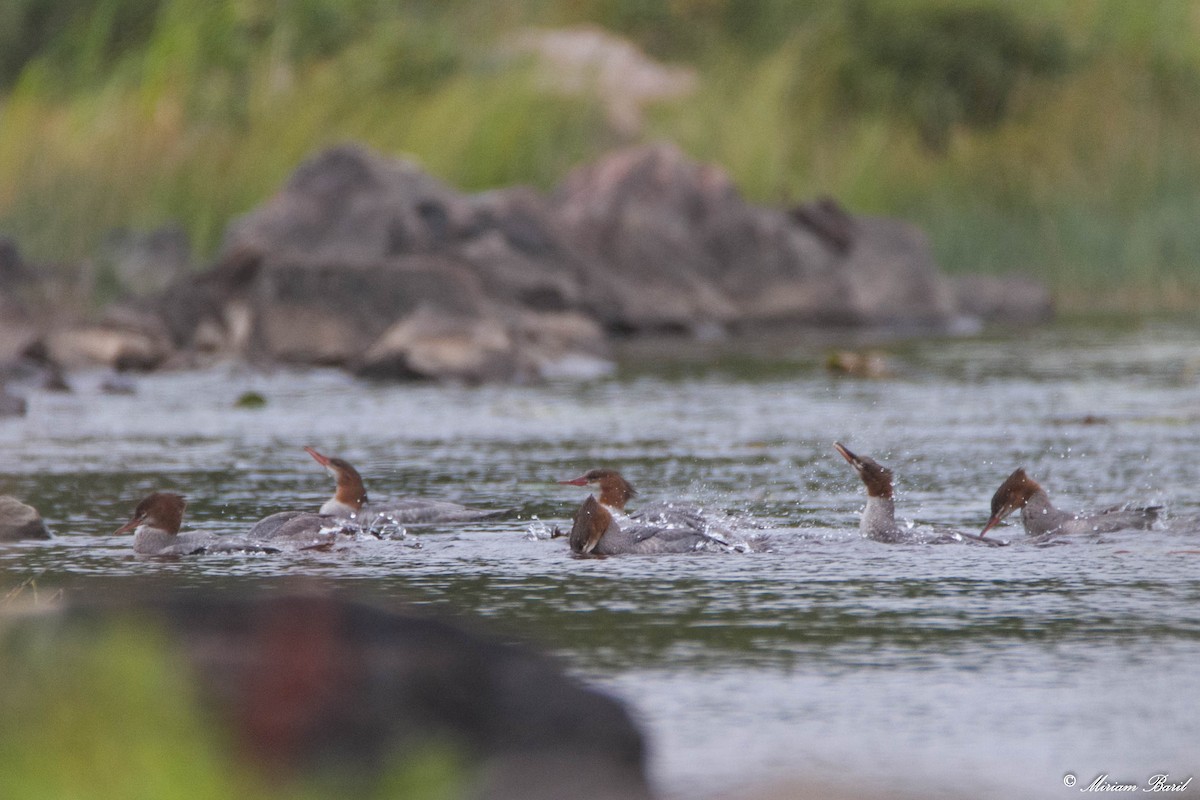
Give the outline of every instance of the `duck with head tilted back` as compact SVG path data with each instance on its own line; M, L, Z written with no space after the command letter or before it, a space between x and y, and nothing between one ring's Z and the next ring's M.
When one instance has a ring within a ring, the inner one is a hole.
M400 533L403 526L471 522L497 517L506 511L472 508L447 501L419 498L406 498L376 502L370 501L361 474L345 459L325 455L306 445L304 450L335 479L334 495L324 502L318 511L289 511L276 513L261 520L252 528L250 535L255 538L307 538L334 531L346 533L364 532L377 533L391 529Z
M868 499L860 521L860 532L864 537L875 541L892 544L943 544L966 543L1002 546L1008 543L998 540L992 540L957 531L949 531L902 527L895 520L893 472L869 457L855 454L839 442L834 442L834 448L851 466L859 476L867 491Z
M1113 507L1098 512L1075 514L1059 509L1052 504L1046 491L1020 467L1001 484L991 500L991 516L980 534L985 535L1011 513L1019 509L1026 534L1033 536L1047 536L1092 533L1109 533L1123 530L1151 528L1157 520L1161 506L1135 507L1126 505Z

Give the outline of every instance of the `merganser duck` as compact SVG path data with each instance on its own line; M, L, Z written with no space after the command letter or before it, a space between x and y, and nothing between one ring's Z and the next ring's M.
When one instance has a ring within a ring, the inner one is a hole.
M320 514L339 516L382 518L396 525L420 525L440 523L476 521L504 514L506 510L477 509L446 501L418 498L406 498L376 502L369 501L362 478L356 469L343 459L324 456L311 447L304 447L305 451L336 480L335 495L321 507Z
M833 446L855 470L866 487L868 500L860 521L860 531L865 538L884 543L911 543L928 544L979 543L996 546L1004 546L1008 542L984 539L970 534L953 531L910 529L899 526L895 521L893 472L869 457L856 455L838 441Z
M630 483L616 470L608 468L592 469L573 479L557 481L562 485L585 486L598 490L598 502L612 513L626 516L634 522L670 527L694 529L703 532L714 526L698 508L670 501L657 501L646 505L637 511L626 514L626 503L638 494Z
M625 553L691 552L699 550L746 551L750 549L749 544L731 537L731 532L710 523L698 509L673 502L652 503L629 515L625 515L625 506L638 492L616 470L598 467L572 479L558 481L562 485L587 486L598 490L598 496L590 494L576 513L569 539L571 548L575 553L606 555Z
M1090 533L1106 533L1128 529L1149 529L1157 519L1161 506L1141 507L1119 506L1092 513L1074 514L1056 508L1051 502L1046 491L1021 468L1017 468L1001 485L991 500L991 517L979 535L982 537L1008 515L1019 508L1026 533L1031 536Z
M601 555L677 553L705 551L735 552L748 550L748 545L729 541L694 528L644 524L621 527L607 507L589 494L575 515L569 538L570 549L575 553Z
M114 535L134 532L134 553L145 555L190 555L211 552L227 552L247 550L273 552L269 549L249 544L240 538L219 536L206 532L198 531L179 533L187 500L181 495L169 492L153 492L140 501L128 522L114 531Z
M496 516L504 511L471 508L447 501L413 498L377 503L370 502L361 474L344 459L326 456L307 445L304 450L333 477L336 483L334 495L321 506L318 512L302 511L289 511L273 514L259 521L250 531L251 538L268 539L302 539L340 532L345 533L365 532L380 535L389 528L403 531L401 526L473 521Z

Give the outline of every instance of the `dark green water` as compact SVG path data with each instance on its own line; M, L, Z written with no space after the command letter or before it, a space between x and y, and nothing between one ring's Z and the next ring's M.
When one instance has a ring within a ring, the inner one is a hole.
M0 548L0 590L34 577L41 592L61 587L81 593L153 579L189 586L288 588L309 581L484 619L481 626L555 650L580 674L626 700L651 737L653 779L668 797L702 797L790 776L959 797L1075 797L1063 774L1141 782L1161 771L1182 779L1200 770L1200 559L1200 509L1200 324L1165 322L1117 327L1064 326L998 338L922 342L892 349L896 378L858 382L826 375L818 355L777 345L766 355L644 365L587 385L464 389L363 384L329 372L259 374L234 367L145 377L131 398L99 394L100 375L80 374L73 395L31 394L28 417L0 421L0 488L40 507L59 537ZM365 542L340 552L160 560L133 557L128 538L109 536L146 491L167 487L189 495L188 524L195 528L235 534L276 509L314 507L331 492L330 480L300 449L307 443L356 463L375 498L413 494L515 508L510 519L418 534L419 550L397 542ZM861 540L856 528L863 488L831 446L835 438L895 469L901 517L977 531L987 518L990 496L1010 470L1022 464L1068 509L1135 501L1166 505L1166 527L1035 548L1012 524L998 531L1011 548L888 546ZM680 497L751 519L771 536L770 553L575 559L545 532L581 502L581 490L553 483L600 463L621 468L646 500ZM269 399L261 410L233 410L234 400L249 388Z

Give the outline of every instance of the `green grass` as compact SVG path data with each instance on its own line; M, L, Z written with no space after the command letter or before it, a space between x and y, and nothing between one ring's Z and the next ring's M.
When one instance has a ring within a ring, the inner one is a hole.
M549 189L574 165L597 158L615 146L668 138L697 159L722 164L751 201L780 204L830 194L855 211L906 216L927 229L940 262L950 273L1026 271L1047 279L1067 307L1088 308L1099 299L1130 309L1195 306L1200 295L1200 178L1200 3L1192 1L1054 0L1031 5L984 0L845 0L835 3L770 0L511 0L505 3L296 0L277 4L248 0L79 0L64 7L39 0L12 0L0 20L0 234L13 235L33 259L70 265L90 256L111 228L183 222L201 259L212 257L229 220L268 198L301 160L328 144L348 140L415 159L434 174L467 191L522 182ZM654 57L695 67L701 82L692 96L650 108L644 131L631 139L609 128L598 102L548 93L530 65L501 55L506 38L523 26L598 23L631 38Z

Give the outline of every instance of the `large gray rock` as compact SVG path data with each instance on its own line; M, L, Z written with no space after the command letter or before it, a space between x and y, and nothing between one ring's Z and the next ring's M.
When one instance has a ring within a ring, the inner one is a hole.
M191 270L191 244L186 231L178 224L171 224L152 230L117 229L108 234L97 255L98 261L111 272L121 290L133 296L144 296L161 292L187 275Z
M616 324L634 329L693 329L715 324L734 328L768 324L948 324L956 312L951 288L939 273L924 237L911 224L840 214L843 230L835 237L802 215L746 204L723 169L691 161L670 144L624 150L571 173L555 194L556 206L567 227L570 241L606 267L595 277L596 291L617 294Z
M0 542L13 541L24 539L50 539L50 534L39 512L34 508L9 495L0 495Z
M1018 275L1002 276L988 276L974 275L960 277L955 284L959 306L963 313L985 321L1006 324L1021 324L1046 322L1054 317L1054 300L1045 285L1027 276Z
M526 380L550 376L564 363L592 363L607 356L601 336L647 333L710 334L781 326L844 325L948 328L957 315L960 301L935 264L923 233L903 221L852 215L828 199L786 210L756 206L743 200L727 174L718 167L694 162L670 144L626 149L573 171L550 197L519 186L468 197L410 164L346 144L324 151L300 166L277 195L230 227L215 270L174 284L154 300L174 347L192 351L237 352L262 360L346 366L367 375L460 380ZM562 320L575 332L563 337Z

